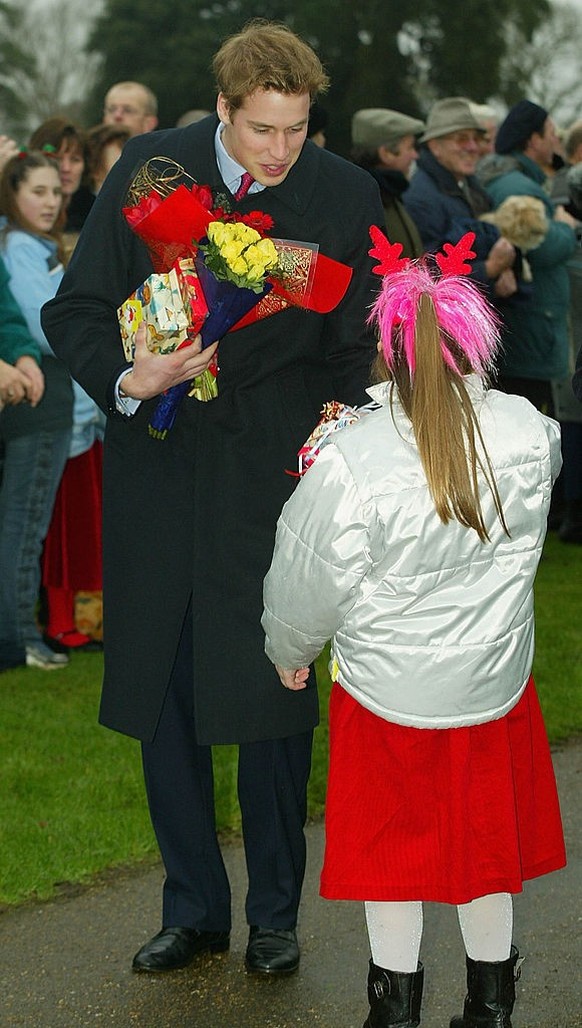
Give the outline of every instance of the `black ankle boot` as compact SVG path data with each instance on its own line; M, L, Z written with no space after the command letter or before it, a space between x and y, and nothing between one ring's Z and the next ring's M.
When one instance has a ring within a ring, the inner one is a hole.
M423 985L424 967L419 963L416 973L395 972L378 967L370 960L368 979L368 996L370 1011L363 1028L416 1028L420 1023L420 1013Z
M507 960L498 962L474 961L466 957L468 994L465 999L463 1016L453 1018L450 1023L450 1028L512 1028L511 1015L515 1000L515 982L519 976L515 969L519 955L516 947L512 946L510 956Z

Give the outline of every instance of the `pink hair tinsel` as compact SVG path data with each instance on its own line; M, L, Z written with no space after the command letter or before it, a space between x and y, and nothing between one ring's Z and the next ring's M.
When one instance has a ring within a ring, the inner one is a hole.
M499 320L494 310L475 284L461 274L434 276L427 264L427 257L417 261L402 262L400 268L384 276L380 292L372 308L368 323L377 325L386 362L389 368L394 368L396 352L402 351L412 375L415 370L415 339L417 312L421 296L426 295L432 300L441 332L441 350L445 363L458 374L462 373L449 346L449 339L454 340L459 349L465 356L473 372L484 378L491 369L499 344Z

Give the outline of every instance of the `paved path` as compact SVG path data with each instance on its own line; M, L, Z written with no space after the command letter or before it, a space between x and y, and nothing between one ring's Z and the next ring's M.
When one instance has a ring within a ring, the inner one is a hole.
M4 1028L77 1028L81 1026L134 1028L361 1028L367 1009L365 992L368 952L361 904L323 902L317 891L323 841L322 825L308 827L309 861L299 929L303 960L298 975L278 982L246 976L242 966L247 935L243 913L245 870L241 846L233 844L225 848L225 859L232 883L235 920L230 954L201 959L189 968L160 978L132 974L128 968L134 951L158 929L161 868L113 876L111 880L54 902L20 908L0 916L0 1025ZM513 1028L582 1028L582 740L556 748L554 758L566 830L569 864L565 870L530 883L516 902L516 942L526 958L519 986ZM426 966L422 1028L448 1028L450 1016L461 1011L464 992L464 959L454 909L439 904L426 907L422 958Z

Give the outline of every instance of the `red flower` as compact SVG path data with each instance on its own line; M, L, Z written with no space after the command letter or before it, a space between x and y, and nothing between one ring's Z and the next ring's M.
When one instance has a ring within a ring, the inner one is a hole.
M123 207L123 213L127 222L133 229L136 226L147 216L157 209L162 203L162 197L154 189L146 196L141 198L138 204L131 207Z
M202 206L208 211L212 211L213 198L210 186L194 184L191 191Z
M273 228L274 223L271 216L260 211L251 211L251 212L241 217L241 221L248 226L263 234Z
M227 221L232 220L232 216L225 208L221 207L215 207L212 211L213 220L220 221Z

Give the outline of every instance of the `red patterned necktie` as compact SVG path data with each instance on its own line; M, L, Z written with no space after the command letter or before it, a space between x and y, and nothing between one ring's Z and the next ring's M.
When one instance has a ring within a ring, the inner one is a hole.
M255 181L252 175L248 172L244 172L238 189L234 195L234 199L238 201L245 197L250 187L253 183Z

